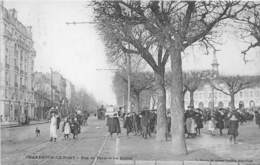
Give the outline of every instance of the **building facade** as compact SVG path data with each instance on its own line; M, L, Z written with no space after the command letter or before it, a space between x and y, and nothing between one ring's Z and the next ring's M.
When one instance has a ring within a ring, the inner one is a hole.
M44 73L40 72L35 72L34 75L34 81L33 85L34 89L35 109L35 118L38 119L45 119L47 118L48 110L50 109L51 105L51 80Z
M17 18L17 11L14 9L7 9L0 5L0 70L0 112L2 121L17 121L22 113L30 117L34 117L34 105L33 86L32 88L33 80L34 60L36 53L33 47L32 31L30 26L24 26Z
M215 107L222 108L229 107L230 105L231 97L223 93L220 91L216 90L208 83L206 83L197 90L194 94L194 106L197 108L202 108L200 109L207 108L211 108ZM239 104L243 104L245 108L251 108L260 107L260 84L256 85L256 86L242 90L235 95L235 106L237 109ZM219 71L218 69L219 65L217 61L216 55L214 53L213 60L213 61L211 65L212 67L212 78L217 78L218 75L219 77ZM189 92L186 92L184 99L185 105L186 108L190 103ZM224 88L225 90L225 85Z

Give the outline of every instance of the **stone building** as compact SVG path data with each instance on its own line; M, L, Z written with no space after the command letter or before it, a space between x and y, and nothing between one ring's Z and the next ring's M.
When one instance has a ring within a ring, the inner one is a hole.
M194 96L194 104L195 108L204 108L221 107L229 107L231 99L230 96L229 96L225 94L220 91L213 89L213 87L208 83L202 85L199 89L195 91ZM242 90L235 95L235 106L237 109L239 104L244 104L244 107L249 108L260 107L260 84L258 84L254 86L253 87ZM213 59L213 61L211 65L212 66L213 78L217 78L217 76L219 76L218 66L219 67L216 56L214 54ZM190 102L189 93L190 92L186 92L184 99L185 103L185 107L186 109ZM225 86L223 86L223 89L225 89ZM224 84L220 84L218 85L222 85Z
M45 119L47 116L47 111L50 109L51 105L51 87L50 83L51 81L49 77L45 74L41 72L35 72L34 75L34 81L33 86L34 90L35 108L35 118L38 119Z
M21 114L25 114L30 117L34 117L34 101L32 85L33 80L34 60L36 53L33 47L32 31L32 27L23 25L17 18L17 11L14 9L7 9L0 4L0 108L1 120L6 121L17 121Z

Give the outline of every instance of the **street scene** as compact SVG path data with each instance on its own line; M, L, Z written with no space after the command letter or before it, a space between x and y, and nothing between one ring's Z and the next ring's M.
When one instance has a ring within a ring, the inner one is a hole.
M0 5L0 109L1 135L1 164L6 165L64 165L69 164L110 165L196 165L260 165L260 12L260 3L256 1L123 1L39 0L1 0Z

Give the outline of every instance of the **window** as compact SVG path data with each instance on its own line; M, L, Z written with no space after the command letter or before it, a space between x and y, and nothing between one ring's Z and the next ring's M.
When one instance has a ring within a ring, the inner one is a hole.
M253 91L250 91L250 97L253 97Z
M247 91L245 91L245 97L249 97L249 92Z
M243 94L242 90L239 94L239 95L242 99L243 96Z

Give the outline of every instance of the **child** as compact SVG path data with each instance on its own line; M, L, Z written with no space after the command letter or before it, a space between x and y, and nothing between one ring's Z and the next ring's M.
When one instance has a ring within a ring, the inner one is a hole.
M63 127L64 137L66 141L69 137L69 135L71 131L70 123L67 117L64 122Z

